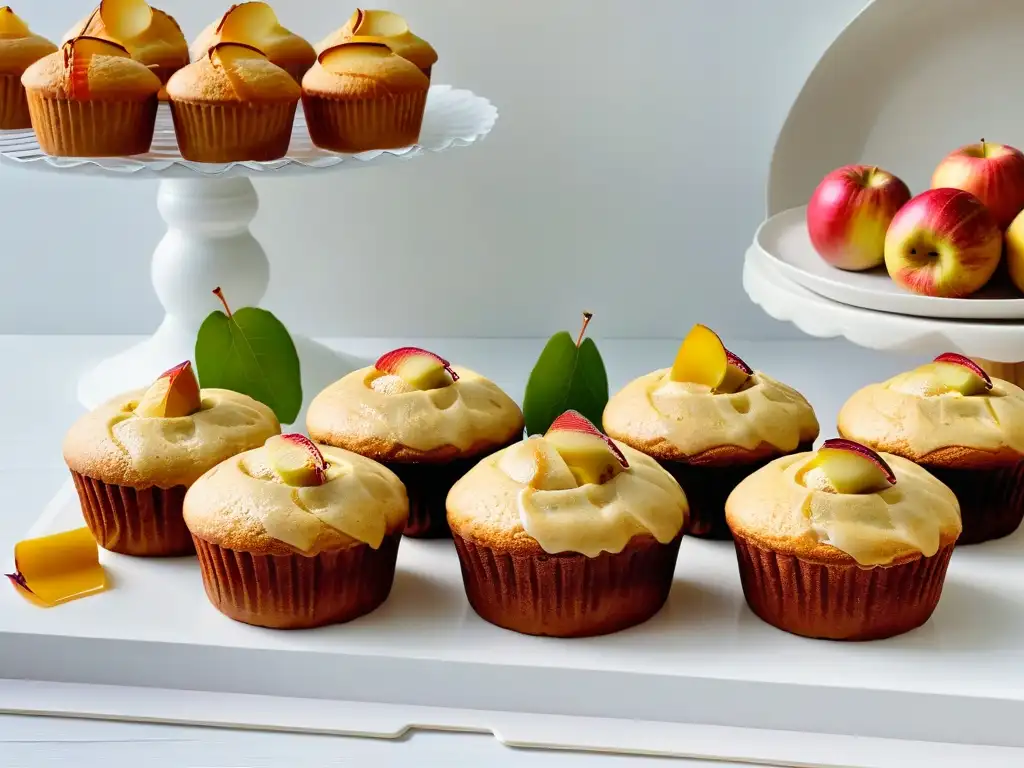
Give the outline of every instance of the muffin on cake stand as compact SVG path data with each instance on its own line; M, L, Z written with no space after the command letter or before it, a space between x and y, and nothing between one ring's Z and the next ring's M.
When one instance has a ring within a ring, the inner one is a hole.
M179 154L169 108L161 104L152 148L148 154L119 158L63 158L44 155L31 129L0 131L0 166L34 171L108 177L124 180L159 179L157 205L169 230L155 250L152 265L152 284L165 311L164 319L152 337L104 361L82 375L78 383L78 399L90 410L121 392L146 385L174 363L192 358L198 329L205 318L220 306L211 291L220 286L235 307L258 306L268 289L271 268L265 251L248 228L260 205L252 178L275 178L375 166L469 145L487 136L497 120L498 111L486 98L444 84L430 87L419 143L405 148L341 154L320 150L311 143L301 106L295 118L289 154L277 161L204 164L186 161ZM302 368L302 390L307 397L368 362L348 358L308 338L294 337Z

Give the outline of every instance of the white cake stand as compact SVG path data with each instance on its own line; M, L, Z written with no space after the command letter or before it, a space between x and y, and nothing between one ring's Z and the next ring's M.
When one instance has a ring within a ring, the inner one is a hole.
M151 153L129 158L56 158L43 154L32 131L0 131L0 165L34 171L99 176L124 179L160 179L157 206L169 229L156 248L152 264L152 282L166 315L156 332L149 339L100 363L78 380L78 398L89 409L125 390L143 386L174 364L193 357L197 332L204 319L221 305L210 291L221 286L234 307L258 306L267 291L270 275L268 256L248 228L260 204L251 178L353 169L414 158L428 153L467 146L487 136L497 120L498 110L485 98L445 85L431 86L419 144L405 148L348 155L322 151L311 144L301 107L296 115L289 155L278 161L216 165L187 162L179 154L168 107L161 105ZM294 337L302 366L303 391L307 397L364 363L343 357L308 338Z

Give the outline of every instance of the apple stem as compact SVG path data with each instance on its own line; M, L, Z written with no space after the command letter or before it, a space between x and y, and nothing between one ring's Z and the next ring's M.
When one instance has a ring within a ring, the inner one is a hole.
M987 146L986 141L984 138L981 139L982 157L987 157Z
M230 319L232 317L232 313L227 303L222 290L219 286L213 290L213 294L216 295L222 304L227 315Z
M583 314L583 321L582 326L576 341L576 347L578 348L581 344L588 326L593 317L593 313L585 311Z

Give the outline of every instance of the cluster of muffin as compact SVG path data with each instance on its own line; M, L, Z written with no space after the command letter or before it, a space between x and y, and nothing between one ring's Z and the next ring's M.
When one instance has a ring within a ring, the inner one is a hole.
M377 607L390 591L401 536L454 538L468 600L481 618L523 633L569 637L613 632L647 620L669 597L682 535L734 540L743 590L751 609L765 621L799 635L840 639L873 639L906 632L927 620L937 605L954 545L1005 536L1024 519L1024 390L988 375L967 358L952 354L855 394L841 410L838 437L811 451L820 429L812 407L797 391L748 366L704 326L696 326L681 346L673 365L638 378L610 399L602 417L606 434L573 410L556 419L545 434L523 438L523 416L517 405L492 381L420 348L400 348L329 386L309 405L306 436L281 434L269 409L236 393L199 389L187 363L163 375L147 392L128 393L84 417L69 433L63 450L79 491L86 520L101 547L135 556L197 553L207 593L215 607L234 619L268 627L306 627L350 620Z
M140 0L105 0L88 16L70 30L60 48L34 33L7 7L0 9L0 129L33 127L43 151L56 156L108 157L146 153L152 144L159 100L169 101L181 157L196 162L271 161L287 154L297 105L302 101L311 140L321 149L348 153L405 147L418 142L436 51L425 41L411 33L403 17L388 11L356 10L349 20L315 47L282 26L266 2L247 2L233 6L199 35L190 48L174 18Z

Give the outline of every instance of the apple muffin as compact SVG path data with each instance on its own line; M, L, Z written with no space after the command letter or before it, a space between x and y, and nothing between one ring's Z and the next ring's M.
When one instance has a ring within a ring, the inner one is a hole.
M877 450L891 453L916 462L952 489L960 501L964 530L958 544L978 543L1007 536L1016 530L1024 517L1024 390L1007 381L992 378L972 360L955 353L947 353L914 370L859 390L842 406L837 423L840 434Z
M853 440L828 439L816 453L801 453L777 459L742 481L727 499L726 516L734 538L743 590L750 609L767 623L796 635L835 640L874 640L901 634L926 623L939 601L950 557L961 528L958 500L945 485L920 466L899 456L877 453Z
M353 451L384 464L402 480L408 491L411 515L405 532L407 536L433 538L450 536L445 514L445 499L453 484L483 457L520 439L524 424L521 409L495 383L466 368L455 367L435 354L415 347L404 347L382 355L374 365L351 373L319 393L308 407L307 430L315 441Z
M224 15L204 29L191 45L191 55L194 62L205 58L212 47L223 42L244 44L260 50L271 62L287 71L298 85L316 59L316 53L309 42L282 26L272 8L265 2L244 2L232 6Z
M117 43L92 37L78 37L64 44L61 49L40 59L26 69L21 79L26 92L32 126L42 150L49 155L68 157L111 157L148 153L152 143L161 84L157 76L144 65L132 59L126 49Z
M103 0L92 12L64 35L63 43L82 36L90 36L114 41L124 47L134 59L149 68L159 79L161 83L166 83L175 72L189 63L188 44L177 22L168 13L151 7L143 0Z
M544 436L535 435L484 459L452 487L447 499L448 519L460 561L467 598L478 615L496 625L525 634L570 637L606 634L645 622L660 610L669 595L688 508L685 494L671 475L648 456L612 441L580 414L570 410L555 420Z
M687 533L703 538L728 539L730 535L724 512L726 498L741 480L776 458L797 451L809 450L820 430L812 407L797 391L755 370L726 349L715 332L698 324L683 341L672 368L655 371L633 381L610 399L603 414L603 426L611 437L658 460L681 484L691 505Z
M396 54L413 63L429 78L439 56L434 48L426 41L412 33L406 20L397 13L384 10L367 10L357 9L342 28L337 30L317 44L315 50L318 55L328 49L349 42L366 42L383 44Z
M379 607L390 595L401 536L408 517L408 499L400 479L380 464L342 449L315 444L301 434L271 436L263 446L229 458L204 474L189 488L184 500L184 520L194 540L206 593L214 607L236 621L278 629L306 628L350 621Z
M164 373L148 390L133 391L117 397L80 418L64 437L63 453L78 492L85 521L99 545L109 551L138 556L178 556L194 553L193 543L182 518L182 504L187 489L207 470L235 454L263 444L267 438L281 431L273 410L249 397L231 391L200 388L188 361Z
M32 32L23 20L19 18L8 5L0 8L0 130L23 129L32 126L24 87L21 82L21 77L27 68L40 59L56 51L57 47L50 41Z

